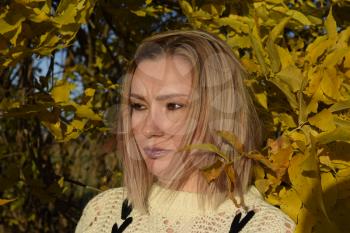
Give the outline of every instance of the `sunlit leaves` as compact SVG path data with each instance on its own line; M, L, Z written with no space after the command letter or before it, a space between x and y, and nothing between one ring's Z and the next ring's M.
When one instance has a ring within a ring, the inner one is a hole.
M58 119L56 122L49 122L44 119L42 121L43 125L45 125L55 137L59 141L68 141L77 138L84 130L88 120L97 121L101 121L102 119L100 115L96 114L93 110L93 106L92 102L95 92L95 90L91 88L87 88L84 93L84 96L86 103L80 104L77 103L71 99L70 95L75 86L69 82L61 80L56 83L51 92L51 95L55 102L55 107L64 109L68 105L72 111L73 110L75 114L75 118L70 122L68 123Z
M75 85L67 82L61 81L54 86L51 92L51 95L54 100L57 104L61 104L68 103L70 98L70 93L75 87Z
M0 43L6 46L0 46L0 53L2 57L0 65L1 69L9 66L21 59L34 53L42 55L50 55L55 50L68 46L82 24L86 22L88 16L90 15L95 3L94 0L75 1L61 0L56 12L48 5L51 1L12 1L2 12L0 16Z
M252 77L245 83L253 89L256 102L265 109L271 123L266 130L268 135L283 135L272 139L268 139L264 151L252 151L240 154L257 162L255 173L255 185L264 194L267 201L279 206L297 222L296 232L337 232L336 223L342 223L344 233L350 229L349 224L342 220L349 216L340 207L343 201L350 198L349 190L343 185L337 186L340 178L345 185L349 183L350 176L346 173L350 165L348 153L340 159L336 157L335 152L329 152L326 157L323 152L329 144L341 142L347 145L350 143L350 83L350 52L349 48L350 28L345 25L337 25L333 12L335 8L329 7L324 18L318 6L312 1L303 1L289 8L284 1L253 1L246 14L239 14L235 11L228 12L223 16L210 17L209 7L199 7L188 1L181 1L181 7L194 28L200 28L216 34L228 43ZM221 172L222 164L212 164L213 171L207 168L206 173ZM233 136L230 145L240 152ZM303 35L306 31L312 35L307 41ZM350 207L343 207L349 212ZM194 17L200 14L204 17ZM338 195L341 189L342 196Z

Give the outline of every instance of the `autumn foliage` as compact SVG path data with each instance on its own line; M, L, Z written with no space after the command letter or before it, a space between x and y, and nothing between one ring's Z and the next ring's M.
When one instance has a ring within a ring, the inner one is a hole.
M102 190L119 184L121 175L109 137L112 133L114 114L118 106L119 83L126 64L141 39L155 32L169 29L196 28L211 32L227 42L250 74L246 84L251 90L260 116L264 123L264 144L261 150L243 154L255 160L255 184L267 201L279 207L297 223L296 232L350 232L350 112L350 19L347 13L350 9L350 1L291 1L285 0L249 1L128 1L116 3L112 1L72 1L16 0L0 3L0 214L0 232L65 232L74 228L82 207L90 195L97 194L92 190ZM203 171L210 181L221 172L226 172L228 179L234 183L234 173L228 163L219 161ZM221 131L221 135L241 153L240 143L231 135ZM215 145L202 145L196 148L209 150L224 158ZM47 66L39 64L46 60Z

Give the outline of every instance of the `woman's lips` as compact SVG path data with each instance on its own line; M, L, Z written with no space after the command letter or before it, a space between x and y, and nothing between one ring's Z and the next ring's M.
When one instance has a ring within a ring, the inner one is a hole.
M164 156L169 153L170 150L159 149L145 148L144 151L147 156L152 159L154 159Z

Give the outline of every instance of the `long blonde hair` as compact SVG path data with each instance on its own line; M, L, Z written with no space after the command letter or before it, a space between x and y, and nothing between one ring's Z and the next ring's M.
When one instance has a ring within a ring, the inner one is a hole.
M203 31L195 30L189 30L181 31L177 30L157 34L145 39L139 46L134 57L131 61L123 80L121 102L117 122L117 145L123 167L123 184L126 188L128 197L134 207L144 212L148 212L148 195L155 178L148 170L135 141L131 128L131 109L129 105L129 98L132 79L138 64L147 59L155 59L165 56L172 56L179 55L188 60L193 67L193 73L190 111L186 124L189 133L184 136L182 142L183 146L195 143L212 143L228 154L233 161L237 177L234 189L237 194L245 193L251 181L251 171L252 161L246 158L237 156L237 152L220 138L216 135L215 131L228 131L234 133L243 144L246 151L256 149L260 141L261 133L259 120L251 99L244 85L244 80L246 73L244 69L232 52L230 47L223 41L215 36ZM189 156L189 152L184 151L178 153L170 163L167 169L169 181L166 188L177 190L181 189L190 175L195 174L198 170L215 162L217 157L211 153L195 152ZM219 178L208 184L204 178L200 175L197 184L197 188L203 207L209 205L216 208L227 198L228 190L226 177L223 173Z

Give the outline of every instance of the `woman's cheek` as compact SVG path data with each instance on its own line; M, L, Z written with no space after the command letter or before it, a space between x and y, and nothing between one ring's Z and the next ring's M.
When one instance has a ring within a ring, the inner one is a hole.
M131 115L131 125L133 130L137 130L141 128L139 127L142 127L143 119L142 114L137 112L133 112Z

